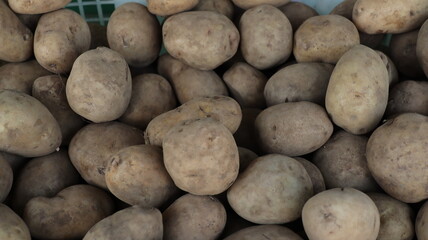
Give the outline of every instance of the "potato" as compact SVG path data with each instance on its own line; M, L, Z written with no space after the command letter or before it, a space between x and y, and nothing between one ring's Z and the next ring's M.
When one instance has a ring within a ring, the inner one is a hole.
M163 234L162 214L158 209L152 208L144 208L140 206L133 206L117 212L94 225L86 234L83 240L93 240L102 239L106 240L129 239L139 239L162 240Z
M255 123L257 134L257 139L259 144L264 151L268 153L278 153L290 156L298 156L310 153L316 150L324 144L330 137L333 131L333 125L330 121L323 107L313 103L304 101L300 102L291 102L279 104L268 108L261 112L257 117Z
M258 6L258 5L267 4L272 5L277 7L283 5L287 4L290 0L232 0L233 3L237 6L243 9L247 9Z
M148 10L153 14L163 16L171 15L188 10L189 10L196 6L199 2L199 0L183 0L179 1L173 0L147 0L147 2Z
M400 0L387 0L383 1L359 0L354 4L353 15L353 21L359 30L369 34L386 33L392 33L394 34L408 32L420 27L424 21L428 18L428 2L424 0L413 0L404 2Z
M386 108L388 100L389 79L388 72L381 58L374 50L362 45L357 45L343 55L338 62L331 75L326 94L325 103L327 111L336 125L353 134L364 134L373 130L381 120Z
M135 67L144 67L149 65L155 61L159 54L161 47L161 28L159 23L155 16L150 13L145 6L139 3L132 2L128 2L118 7L112 14L107 25L107 37L110 48L121 54L129 65Z
M239 24L239 29L241 36L240 49L246 62L258 69L263 70L282 64L288 59L291 54L293 45L293 29L287 17L277 8L270 5L262 5L249 9L241 16Z
M107 26L100 25L98 22L89 22L88 24L91 34L91 42L90 49L95 49L98 47L107 47L109 46L107 38Z
M406 80L399 83L393 86L391 90L389 95L389 99L386 111L386 116L394 116L403 113L412 112L417 113L428 116L428 82L420 81Z
M2 158L6 160L9 164L13 171L13 172L17 172L28 160L27 158L21 156L0 151L0 158Z
M30 240L32 239L28 228L24 221L6 205L0 203L0 210L1 214L0 223L0 239L5 240Z
M413 78L425 78L423 70L418 61L417 54L418 54L416 49L418 36L418 30L413 31L395 35L392 36L389 49L391 53L391 58L396 65L398 72L408 77Z
M144 142L143 132L137 129L122 123L116 122L108 122L110 123L90 124L80 129L72 139L69 146L69 156L72 163L85 181L96 186L107 189L107 186L105 180L105 171L112 155L123 148L134 145L143 144Z
M3 112L0 116L0 151L4 151L9 153L16 154L26 157L34 157L46 155L55 151L60 146L62 137L60 128L58 123L46 107L36 99L26 94L11 90L0 90L0 108Z
M426 43L428 40L428 18L419 30L417 41L416 44L416 53L419 64L422 68L424 72L426 77L428 78L428 47Z
M313 185L313 194L317 194L325 190L326 190L326 188L324 178L320 170L316 165L309 161L303 158L299 157L294 157L295 160L302 164L309 175L312 183Z
M47 0L39 1L19 0L8 0L9 4L12 10L17 13L26 14L40 14L54 11L60 9L64 8L65 6L71 2L71 0Z
M177 187L187 192L197 195L215 195L223 192L230 187L237 177L239 169L239 155L237 147L231 132L220 122L212 118L202 118L204 119L191 120L178 124L169 131L165 136L162 143L164 162L166 169Z
M290 2L286 4L279 7L279 8L286 16L290 22L292 26L293 32L295 32L304 21L311 17L319 15L316 10L309 6L303 3L299 2Z
M26 203L31 199L39 196L48 197L52 197L65 188L79 183L80 179L80 176L76 170L72 165L66 150L62 150L45 156L31 159L28 163L24 165L16 179L11 196L11 206L18 214L22 215Z
M367 146L366 155L369 168L373 176L382 189L391 196L401 201L408 203L413 203L421 201L428 198L428 177L426 169L428 168L428 148L426 147L428 143L428 117L415 113L404 113L388 121L374 131L370 137Z
M9 62L21 62L26 60L30 58L33 54L33 34L19 19L12 11L7 5L4 1L0 1L0 42L2 43L0 47L0 59Z
M271 106L287 102L309 101L320 105L324 105L325 95L331 74L333 70L334 66L330 64L322 63L296 63L283 68L276 72L268 81L264 89L264 95L267 105Z
M354 46L359 44L360 42L358 31L352 22L344 17L337 15L323 15L321 16L315 16L308 19L298 28L294 35L294 41L293 54L298 62L320 62L336 64L341 57L350 49Z
M165 168L163 161L162 150L160 147L149 145L137 145L124 148L120 150L111 157L108 163L105 173L105 178L107 186L111 193L121 200L131 205L138 205L144 207L160 207L178 193L178 190Z
M61 129L62 139L63 137L62 145L68 145L75 133L82 128L85 124L82 118L71 109L68 103L65 90L67 80L68 79L59 75L47 75L49 76L38 77L34 82L32 88L32 95L42 103L43 103L56 119Z
M239 146L247 148L258 153L260 152L260 148L257 143L257 142L253 140L256 139L256 134L255 121L258 115L263 110L256 108L243 108L242 111L242 119L241 123L238 128L234 134L234 137L237 144Z
M415 225L416 229L416 235L419 240L427 240L428 238L428 229L426 226L426 225L428 221L428 201L423 204L423 205L420 209L417 216Z
M338 239L361 240L359 239L375 240L379 232L380 218L378 210L374 202L365 194L352 188L335 188L320 193L314 196L305 203L302 213L302 218L304 229L310 240L329 240Z
M263 95L263 91L265 87L267 80L266 76L264 74L245 62L237 62L223 74L223 79L231 93L231 96L244 108L264 108L265 104L265 100Z
M377 207L379 211L380 215L380 226L379 235L377 236L377 240L409 240L413 239L415 233L413 221L414 217L413 211L410 206L395 199L385 194L379 193L368 193L368 196L373 200Z
M199 0L199 2L193 10L196 11L214 11L220 13L224 15L230 19L233 19L234 13L234 6L231 0Z
M96 123L112 121L120 117L126 110L129 104L132 94L132 82L130 70L126 62L121 55L110 49L103 47L85 52L76 59L66 85L66 94L70 107L78 114Z
M113 202L110 196L105 192L93 186L83 185L74 185L64 189L58 193L55 197L50 198L42 197L36 197L31 199L26 205L24 212L23 218L30 230L32 237L46 239L67 239L82 238L93 225L113 213Z
M177 104L174 92L169 82L161 76L156 74L143 74L137 76L132 79L132 94L130 102L126 111L118 120L122 122L137 127L141 129L145 129L151 120L162 113L169 111L175 108Z
M225 16L219 13L210 11L193 11L189 12L180 13L170 17L164 22L162 31L164 44L166 49L171 56L178 59L191 67L203 70L211 70L219 66L231 58L237 51L240 38L238 30L232 22Z
M12 185L14 181L13 171L10 165L6 159L0 156L0 203L1 203L7 198L12 187Z
M382 51L375 50L379 55L384 63L387 69L389 78L389 85L391 86L399 81L399 78L397 69L394 63L385 53L381 52Z
M190 194L187 194L179 198L166 209L163 213L164 240L182 240L197 239L214 240L220 235L226 223L226 212L224 207L216 198L209 196L198 196Z
M162 146L162 141L169 130L176 125L184 121L210 117L219 121L233 133L239 128L242 117L241 110L238 103L230 97L222 96L216 96L212 97L202 97L189 101L175 109L171 110L156 117L149 123L144 134L145 134L145 143L158 146Z
M239 172L241 172L245 170L249 165L252 161L258 157L258 155L249 149L241 147L238 147L239 159Z
M325 182L327 189L334 188L347 187L356 189L364 192L373 191L377 191L379 188L372 176L367 165L367 160L365 156L368 137L353 135L345 131L341 130L333 135L322 148L318 149L313 156L312 162L318 167L324 177Z
M227 196L228 202L235 212L243 218L254 223L261 224L280 224L290 222L299 218L304 204L313 194L313 186L310 177L304 167L297 160L278 154L270 154L255 159L238 178L228 191Z
M31 95L33 83L38 77L52 74L49 72L41 66L40 66L38 62L34 60L20 63L11 63L4 65L0 67L0 90L6 89L19 91L27 94Z
M91 35L89 27L84 18L74 11L67 9L62 9L44 14L39 21L34 36L34 54L38 62L45 68L51 72L59 74L64 73L69 73L72 67L74 62L78 56L89 49L91 41Z
M287 227L276 225L260 225L256 226L245 228L231 235L223 240L262 240L266 239L275 240L279 240L283 239L290 240L302 240L302 238Z

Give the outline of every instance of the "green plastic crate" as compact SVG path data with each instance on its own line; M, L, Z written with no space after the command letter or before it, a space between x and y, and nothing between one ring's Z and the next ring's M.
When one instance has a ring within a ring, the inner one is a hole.
M115 0L74 0L65 7L78 13L88 22L97 22L102 25L106 25L110 16L115 9Z

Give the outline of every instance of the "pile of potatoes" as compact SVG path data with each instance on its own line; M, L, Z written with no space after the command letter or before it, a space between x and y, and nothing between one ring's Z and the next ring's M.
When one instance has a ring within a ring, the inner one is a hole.
M115 239L190 240L304 240L428 240L428 0L344 0L328 15L320 15L307 4L285 0L148 0L147 7L138 3L124 3L113 12L107 26L88 23L77 13L64 8L71 0L0 0L0 240L55 239L111 240ZM158 20L159 16L166 18L161 24Z

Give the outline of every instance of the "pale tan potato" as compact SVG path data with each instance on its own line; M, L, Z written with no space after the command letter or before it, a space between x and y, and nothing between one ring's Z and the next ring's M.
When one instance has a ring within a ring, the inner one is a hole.
M428 42L428 18L419 30L417 41L416 44L416 53L418 61L424 72L426 77L428 78L428 45L425 43Z
M380 229L376 240L412 240L415 234L414 223L413 225L414 217L414 213L412 209L409 205L399 201L385 194L379 193L368 193L367 195L373 200L377 207L379 211L380 217Z
M268 81L264 89L264 98L265 96L267 106L271 106L287 102L309 101L320 105L324 105L326 92L330 77L334 67L333 65L325 63L296 63L283 68L276 72Z
M237 147L231 132L220 122L212 118L204 118L184 122L176 125L165 135L162 143L164 162L166 169L177 187L187 192L197 195L213 195L221 193L228 189L238 176L239 168L239 155Z
M379 55L384 63L388 72L389 80L389 85L391 86L395 84L399 81L399 77L397 69L394 63L391 58L390 58L384 53L378 50L375 50Z
M214 11L220 13L224 15L230 19L233 19L234 13L234 4L230 1L232 0L199 0L199 2L193 10L196 11Z
M115 9L109 19L107 27L107 37L110 48L121 54L129 65L135 67L144 67L149 65L157 59L161 48L161 28L159 23L155 16L150 13L144 5L134 2L128 2Z
M239 172L241 172L245 170L249 165L252 161L258 157L258 155L251 150L243 147L238 147L239 159Z
M289 0L232 0L233 3L237 6L243 9L247 9L255 7L259 5L266 4L272 5L278 7L282 5L286 4L291 1Z
M145 131L145 138L146 144L149 144L158 146L162 146L162 141L169 130L176 125L184 121L210 117L219 121L228 128L231 133L237 132L236 131L240 125L242 117L241 109L238 103L230 97L222 96L216 96L212 97L203 97L192 100L174 109L155 117L148 125Z
M234 137L236 142L238 146L247 148L257 153L261 153L260 148L256 141L253 141L255 140L257 135L255 125L255 120L262 110L257 108L243 108L242 111L242 120L239 126L239 127L234 134Z
M324 108L314 103L304 101L300 102L292 102L284 103L269 107L261 112L257 117L255 122L255 126L257 133L257 139L259 144L264 151L268 153L278 153L290 156L298 156L310 153L321 147L330 137L333 132L333 125L329 119Z
M302 240L302 238L287 227L276 225L260 225L258 226L248 227L241 230L231 235L223 240L263 240L267 239L272 240Z
M357 29L351 21L339 15L323 15L321 16L315 16L308 19L298 28L294 35L294 42L293 53L298 63L299 62L322 62L336 64L341 57L350 49L354 46L360 43L359 35Z
M0 60L11 62L22 62L28 60L33 54L33 34L30 29L27 28L12 11L4 1L0 1L0 40L2 44L0 46Z
M211 70L216 68L234 56L237 51L240 40L240 36L238 30L235 26L232 21L225 16L219 13L211 11L192 11L177 14L170 17L164 22L162 31L163 33L163 42L169 54L190 66L202 70Z
M352 17L353 21L359 30L369 34L388 33L392 33L394 34L408 32L420 27L424 21L428 18L428 1L422 0L410 0L404 2L400 0L386 0L382 1L362 0L358 0L355 4L353 10L353 15Z
M100 25L98 22L89 22L88 24L91 34L91 42L90 49L95 49L98 47L107 47L109 46L107 38L107 26Z
M364 134L373 130L381 120L384 114L388 100L389 79L388 72L384 63L378 54L374 50L362 45L356 45L342 56L335 67L330 78L326 94L325 103L326 108L332 120L336 125L353 134Z
M223 206L216 198L209 196L198 196L190 194L186 194L179 198L166 209L163 213L164 240L187 240L194 239L215 240L221 233L225 226L227 217L225 208Z
M1 215L0 222L0 239L5 240L32 240L30 232L25 222L11 209L6 205L0 203L0 211Z
M426 225L427 225L428 221L428 201L426 201L420 209L417 215L415 226L416 230L416 235L418 239L419 240L427 240L428 238L428 229Z
M54 11L60 9L64 8L65 6L71 2L71 0L42 0L37 1L25 0L9 0L9 5L14 12L22 14L40 14Z
M223 74L223 79L227 86L230 92L232 97L240 104L242 108L264 108L266 104L263 94L264 89L267 81L267 77L260 71L248 64L244 62L237 62L231 67Z
M132 94L132 82L130 70L124 58L118 53L108 48L100 47L99 48L88 51L79 56L74 63L66 85L66 94L70 107L79 115L91 121L96 123L112 121L120 117L126 110L129 104Z
M8 161L4 158L0 156L0 203L4 202L6 198L7 198L12 187L12 185L14 181L14 176L13 171Z
M300 157L293 157L302 164L309 175L311 179L311 181L313 185L313 194L317 194L327 189L326 188L326 187L324 178L319 168L314 164L312 162Z
M65 188L52 198L40 197L33 198L27 203L24 211L23 218L30 230L32 237L44 239L70 239L81 238L86 234L88 230L98 222L113 213L114 208L113 201L109 194L93 186L83 185L75 185Z
M380 218L378 210L374 202L364 193L352 188L334 188L320 193L314 196L305 203L302 213L302 218L304 229L310 240L341 240L345 239L352 240L359 240L363 239L370 240L376 240L379 231L380 223Z
M60 146L62 138L60 128L58 123L46 107L36 99L27 94L11 90L0 90L0 108L2 112L0 116L0 151L4 151L9 153L16 154L26 157L36 157L46 155L55 151Z
M420 81L407 80L398 83L392 87L391 91L390 89L389 99L386 111L386 116L394 116L403 113L408 113L412 112L417 113L428 116L428 82Z
M97 240L104 239L102 240L135 239L162 240L163 232L162 214L157 208L145 208L137 205L119 211L110 216L107 217L95 224L86 234L82 240Z
M413 78L425 78L424 72L422 67L419 63L417 55L418 55L417 48L417 41L419 34L419 30L414 31L408 32L400 34L396 34L392 36L389 48L391 58L395 64L397 68L398 72L408 77Z
M319 15L316 10L309 6L303 3L299 2L290 2L286 4L279 7L278 7L286 16L290 22L292 26L293 32L295 32L304 21L311 17Z
M44 14L40 19L34 34L34 55L38 62L45 68L51 72L59 74L65 73L69 73L72 67L74 62L78 56L90 48L91 39L91 35L89 27L84 18L74 11L67 9L62 9Z
M184 11L189 10L196 6L199 2L199 0L182 0L178 1L174 0L147 0L147 2L148 10L153 14L161 16L166 16L176 14Z
M426 147L428 143L428 116L421 115L416 113L404 113L386 122L375 130L370 137L367 146L366 155L369 169L377 182L382 188L389 195L403 202L410 203L416 203L428 198L428 175L426 170L428 167L428 148Z
M72 163L84 180L90 184L106 189L105 172L112 155L123 148L134 145L143 144L144 140L143 132L138 129L119 122L108 122L110 123L90 124L80 129L72 139L69 146L69 156Z
M309 175L303 166L295 159L279 154L271 154L257 158L240 174L235 182L229 189L227 193L228 202L235 212L243 218L254 223L261 224L280 224L290 222L299 218L304 204L313 194L313 186Z

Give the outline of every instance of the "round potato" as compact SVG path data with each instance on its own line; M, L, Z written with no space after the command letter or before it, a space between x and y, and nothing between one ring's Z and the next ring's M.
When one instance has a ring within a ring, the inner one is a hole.
M163 213L164 240L181 240L198 239L213 240L217 239L225 227L226 221L226 211L222 204L215 198L210 196L196 196L191 194L187 194L179 198L166 209Z
M302 240L302 238L287 227L276 225L260 225L258 226L248 227L241 230L231 235L223 240L260 240L264 239L275 240Z
M243 9L247 9L255 7L259 5L266 4L272 5L278 7L282 5L286 4L291 0L232 0L233 3L237 6Z
M298 162L302 164L309 175L311 179L311 181L313 185L313 194L317 194L327 189L326 188L326 187L324 178L320 170L316 165L309 161L303 158L299 157L294 157Z
M14 12L24 14L40 14L54 11L60 9L64 8L65 6L71 2L71 0L46 0L40 1L18 0L9 0L9 5Z
M255 140L257 135L256 132L255 121L257 117L262 111L261 109L255 108L243 108L242 111L242 119L241 123L238 128L234 134L234 137L236 142L238 146L247 148L257 153L261 153L260 148Z
M428 43L428 19L427 19L420 29L418 35L416 46L416 52L417 58L421 67L422 67L426 77L428 77L428 47L426 43L427 41Z
M417 113L428 116L428 82L408 80L400 82L392 87L389 95L389 99L386 111L386 116L394 116L403 113L407 113L412 112Z
M178 1L174 0L147 0L148 10L153 14L161 16L166 16L171 15L192 9L194 7L199 3L199 0L182 0Z
M376 50L376 51L379 55L384 63L388 72L389 80L389 85L391 86L399 81L399 78L397 69L393 61L384 53L380 51Z
M220 13L224 15L230 19L233 19L234 13L234 6L231 0L199 0L199 2L193 10L196 11L214 11Z
M367 146L366 155L369 169L377 182L387 194L401 201L408 203L413 203L421 201L428 198L428 175L426 170L428 167L428 148L426 147L428 143L428 117L415 113L404 113L388 121L374 131L370 137Z
M28 228L24 221L6 205L0 203L0 210L1 214L0 223L0 239L5 240L30 240L32 239Z
M7 197L8 196L11 189L14 181L13 171L10 165L6 159L0 156L0 203L2 203Z
M74 11L67 9L62 9L44 14L39 21L34 36L34 54L38 62L45 68L51 72L59 74L64 73L69 73L72 68L74 62L78 56L90 48L91 39L91 35L89 27L84 18Z
M234 56L237 51L240 40L240 36L238 30L233 23L225 16L219 13L211 11L192 11L177 14L170 17L164 22L162 31L163 33L163 40L165 47L169 54L190 66L202 70L212 70L225 62Z
M416 226L416 235L418 239L419 240L427 240L428 238L428 229L426 225L428 222L428 201L423 204L423 205L420 209L417 216L416 221L415 228Z
M299 2L290 2L286 4L279 7L279 8L286 16L290 22L292 26L293 32L295 32L300 26L303 22L311 17L317 16L319 15L316 10L309 6L303 3Z
M340 239L357 240L365 239L370 240L375 240L378 236L380 224L380 218L378 210L374 202L365 194L352 188L335 188L319 193L307 201L303 207L302 216L303 225L306 233L311 240L336 240Z

